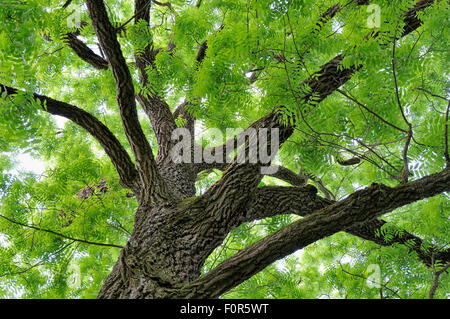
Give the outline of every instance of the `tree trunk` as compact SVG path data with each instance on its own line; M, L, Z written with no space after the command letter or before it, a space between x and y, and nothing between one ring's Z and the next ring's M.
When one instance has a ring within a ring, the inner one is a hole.
M133 232L99 293L98 298L215 298L246 280L272 263L316 241L341 231L347 232L382 245L386 244L414 242L409 248L428 264L432 264L429 252L422 251L420 239L410 234L395 237L388 243L376 238L374 232L385 224L376 218L397 208L450 190L450 170L447 166L440 172L394 187L376 184L356 192L337 202L319 196L314 185L304 185L306 179L284 168L274 176L289 182L293 187L257 187L264 175L260 169L267 164L258 156L256 162L250 161L248 152L252 138L242 139L239 151L244 153L244 161L238 161L237 155L231 163L205 163L175 163L169 154L173 146L171 134L177 127L174 120L178 114L186 115L189 132L193 135L194 119L188 116L183 104L172 113L167 103L156 95L145 96L135 92L131 74L116 37L116 30L109 21L103 1L86 0L89 15L106 59L93 61L91 52L86 52L86 47L71 37L73 51L103 70L107 61L116 82L118 107L124 131L130 146L135 163L109 129L92 115L72 105L34 93L33 98L46 104L44 110L52 114L65 116L85 129L100 142L117 170L122 185L134 193L138 203ZM202 276L201 270L206 259L223 241L232 229L243 223L285 213L300 214L303 218L247 247ZM318 104L346 83L361 66L341 67L344 55L337 55L301 85L311 89L300 98L303 105L315 100ZM280 111L284 107L278 107L273 111L254 123L247 129L257 135L263 129L270 133L273 128L279 131L279 147L290 137L294 130L293 121L281 121ZM222 177L201 196L195 197L195 180L200 171L212 168L224 170ZM158 155L154 157L151 147L139 123L136 106L136 98L151 121L158 144ZM421 22L416 16L419 11L433 4L432 0L419 0L416 5L404 14L405 26L403 36L417 29ZM148 81L145 69L152 66L157 51L148 46L143 56L135 55L136 65L140 72L142 85L146 86ZM135 0L135 19L149 22L148 1ZM341 7L337 5L330 8L321 18L321 24L335 15ZM272 140L269 136L265 143L256 142L258 149L272 150ZM0 94L13 95L17 93L16 89L0 85ZM196 58L199 64L207 52L205 42ZM206 150L213 154L224 150L225 145ZM446 262L450 258L449 250L437 256ZM237 147L240 139L230 141ZM379 36L372 33L367 37Z
M340 231L349 231L353 233L367 233L367 225L371 225L373 219L404 205L450 190L450 168L415 181L392 188L379 184L373 184L368 188L358 191L338 202L332 202L321 198L316 194L317 190L310 185L290 188L298 203L284 205L286 191L281 192L278 187L253 198L247 205L240 208L239 218L232 218L226 223L211 210L215 201L205 196L185 199L157 206L139 206L135 219L135 228L128 242L121 252L120 257L104 284L99 294L98 298L215 298L263 269L274 261L316 241ZM205 275L200 277L201 268L208 255L220 244L231 229L243 222L267 216L260 204L261 200L275 203L275 206L266 205L266 209L276 213L276 207L290 211L300 208L307 213L307 216L250 246L223 262ZM230 196L225 204L232 205Z
M136 213L134 230L128 242L121 252L118 260L100 292L97 298L167 298L167 289L191 282L199 276L204 254L202 244L206 241L189 232L187 225L193 226L193 217L187 210L181 214L176 204L151 207L140 206Z
M252 138L242 139L239 151L244 153L244 161L233 160L228 166L221 163L175 164L169 155L173 145L171 135L176 127L174 119L178 114L184 114L185 103L172 113L168 105L157 94L145 96L134 92L132 79L102 1L86 0L91 20L116 82L118 104L124 130L136 161L136 177L120 176L126 186L135 192L138 203L133 232L100 292L98 298L215 298L257 273L278 259L336 232L345 231L376 242L373 232L384 223L374 221L383 214L410 203L450 190L450 169L446 168L440 172L393 188L377 184L353 193L343 200L336 202L318 196L316 188L311 185L277 188L257 188L263 176L261 169L264 164L259 155L256 162L250 161L248 153ZM293 213L305 216L300 220L242 250L201 277L201 269L206 259L233 228L245 222L276 215L283 213ZM311 89L300 98L302 104L319 103L346 83L362 65L356 65L345 69L340 66L345 55L340 54L324 65L300 86ZM279 130L279 148L293 133L293 118L282 122L279 110L284 112L284 107L276 107L274 111L253 123L248 129L257 135L262 130ZM201 170L211 168L224 169L223 176L201 196L195 197L195 178ZM154 130L158 145L158 153L156 160L140 127L137 117L135 97L148 116ZM402 37L419 28L421 23L416 13L434 4L432 0L420 0L403 15L405 25ZM140 72L141 84L145 87L148 83L146 68L152 66L158 50L149 45L143 55L135 55L136 65ZM150 23L146 0L135 0L135 21L142 20ZM332 18L341 7L337 5L330 8L321 18L319 26ZM427 256L421 253L420 240L415 240L416 245L409 247L426 260ZM199 64L207 53L205 41L196 59ZM257 142L258 149L273 150L271 138L264 145ZM193 134L194 119L188 116L186 128ZM225 145L208 150L213 154L223 150ZM365 39L379 37L378 33L371 32ZM393 242L404 242L406 238L395 238ZM279 176L291 177L292 173ZM237 138L232 144L240 144Z

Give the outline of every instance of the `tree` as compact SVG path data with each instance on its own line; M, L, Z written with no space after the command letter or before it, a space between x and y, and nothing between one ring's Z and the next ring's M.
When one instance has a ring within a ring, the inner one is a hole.
M4 296L41 297L153 298L282 297L416 298L448 296L449 222L450 159L448 149L449 82L446 71L448 28L448 2L427 0L379 1L246 1L242 0L180 1L49 1L3 1L0 14L4 23L0 29L1 63L1 215L0 294ZM49 165L43 174L13 173L14 158L19 151L32 154ZM229 128L244 130L223 138ZM55 118L64 117L68 122L56 124Z

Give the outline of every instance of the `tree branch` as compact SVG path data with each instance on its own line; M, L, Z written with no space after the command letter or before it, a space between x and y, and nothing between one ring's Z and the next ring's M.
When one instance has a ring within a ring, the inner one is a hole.
M307 185L302 187L293 187L271 186L258 188L256 195L254 200L248 204L248 208L241 222L247 222L274 216L281 214L295 214L301 216L307 216L315 211L335 203L334 201L317 196L317 189L311 185ZM450 260L450 249L441 252L432 247L426 250L422 247L423 241L422 239L401 229L391 234L387 240L383 235L382 229L386 222L375 218L360 225L347 229L348 233L373 242L381 246L390 246L396 244L401 244L406 246L413 252L417 253L418 258L429 267L433 264L432 257L445 262Z
M226 235L243 217L249 202L253 199L259 183L262 178L261 171L265 169L270 169L271 159L278 150L279 146L292 134L293 130L289 127L284 126L281 120L280 110L276 109L267 116L253 123L248 136L243 136L243 146L238 150L237 154L224 172L221 179L208 189L204 194L188 205L187 210L200 208L201 212L193 216L196 224L200 225L199 235L208 238L212 237L209 231L213 228L217 229L213 239L208 239L206 251L214 249L223 239ZM278 131L278 143L271 138ZM267 157L261 156L261 150L267 150ZM208 227L200 227L202 225L208 225Z
M77 56L94 67L94 68L104 70L108 69L108 62L102 57L93 52L85 43L76 37L80 34L80 30L76 30L78 31L68 33L62 37L64 40ZM47 41L53 41L50 35L44 33L43 38ZM88 24L85 22L81 22L81 28Z
M52 257L57 255L75 242L76 241L73 241L65 245L56 251L56 252L49 254L48 258L40 261L26 268L19 271L1 274L0 277L1 278L7 276L13 276L25 273L26 272L43 264L50 261L48 260Z
M173 118L176 119L179 117L185 120L187 122L182 126L188 128L191 132L192 136L194 136L194 132L195 118L188 109L193 105L189 102L184 101L186 102L181 103L174 111L173 114Z
M84 61L88 63L97 69L104 70L108 69L108 62L102 57L93 52L84 42L78 39L74 33L68 33L66 36L66 40L68 45L74 52L74 53Z
M388 239L382 235L382 227L388 222L378 219L374 219L359 226L350 228L347 231L348 233L373 242L381 246L390 246L396 244L402 244L409 248L410 252L415 252L420 260L428 267L432 267L432 258L433 254L437 259L444 261L450 261L450 249L442 251L437 251L436 248L430 248L426 251L423 246L423 241L420 237L400 229L398 231L391 233Z
M61 233L56 232L52 230L47 229L25 224L17 221L15 221L5 216L1 215L0 214L0 218L2 218L14 224L15 224L28 228L40 231L49 233L53 235L67 239L74 241L92 245L108 247L120 248L124 248L121 246L113 244L94 242L65 235Z
M437 288L438 288L439 280L440 275L445 272L450 268L450 262L448 262L444 267L437 271L434 268L433 273L433 283L431 288L429 292L429 299L433 299L435 295Z
M266 176L270 176L284 181L294 186L304 186L307 182L309 178L316 184L318 188L324 195L327 200L336 200L335 196L328 188L324 186L320 178L306 172L301 169L300 165L298 165L299 173L296 173L285 167L281 166L276 166L276 172L272 174L266 174Z
M300 171L298 174L287 168L283 166L276 166L276 170L275 173L271 174L267 174L267 176L270 176L279 179L288 183L294 186L303 186L306 184L308 177Z
M173 10L172 6L170 2L164 2L164 3L154 0L152 0L153 3L159 6L163 6L168 7L170 11L174 11Z
M380 286L380 291L381 299L383 299L384 298L382 292L382 287L390 291L394 295L401 299L402 299L400 295L398 295L397 291L395 291L388 287L387 284L388 283L384 284L381 282L377 282L373 280L368 277L362 276L364 275L356 274L352 273L346 270L345 269L341 263L341 261L339 261L339 266L340 264L341 271L351 276L357 277L373 283Z
M214 208L215 214L222 214L222 218L229 221L233 218L229 214L239 210L229 208L228 203L235 207L241 206L255 190L262 177L261 172L262 166L271 166L271 160L267 161L263 160L260 151L265 150L270 157L273 158L281 145L286 141L293 132L293 128L286 124L282 117L283 107L278 107L265 117L255 122L247 129L249 135L242 135L238 139L237 143L242 145L234 159L225 170L221 179L209 189L203 196ZM276 141L277 145L273 144L272 137L275 132L279 132ZM222 202L217 206L217 200ZM262 137L266 133L264 142ZM227 201L222 201L223 198L227 198Z
M111 131L101 122L95 117L89 113L77 107L67 103L55 100L47 96L36 94L32 94L33 98L38 101L43 105L43 110L53 115L58 115L67 118L80 126L93 136L101 145L111 160L117 171L122 185L136 192L135 181L137 174L136 169L129 155ZM4 92L9 96L20 92L16 89L0 84L0 95Z
M340 231L346 231L400 207L422 199L434 196L443 192L450 191L450 169L445 169L438 173L392 188L379 184L373 184L368 188L357 191L340 201L317 211L283 228L277 232L264 238L221 263L215 268L190 284L173 291L173 296L183 296L187 298L217 298L225 292L243 282L275 261L288 255L317 241Z
M240 221L242 223L256 220L283 214L296 214L300 216L305 216L334 203L334 202L323 198L317 195L317 189L312 185L308 184L303 186L297 187L271 186L265 186L257 189L254 200L248 203L248 208Z
M340 54L322 66L320 70L316 72L307 80L302 83L299 87L307 87L312 88L310 92L303 95L300 99L300 104L308 104L313 98L316 103L319 103L349 80L356 71L362 68L362 65L354 66L347 68L342 68L341 63L344 58L344 55ZM434 0L418 0L415 6L403 14L405 26L401 37L405 36L420 27L421 21L416 17L418 12L430 6L434 3ZM375 38L379 36L378 32L372 32L364 38Z
M379 115L370 109L365 105L361 103L357 100L346 93L342 90L338 89L336 91L363 108L368 112L376 117L384 123L393 128L399 131L404 133L408 133L408 131L401 128L389 122Z
M176 126L173 116L168 104L156 93L154 94L145 94L138 92L137 99L150 121L156 137L158 145L158 149L157 162L160 162L168 157L171 146L171 135ZM142 87L146 87L149 83L146 69L149 67L154 67L154 60L160 49L154 50L152 43L145 48L143 53L135 53L135 62L140 74L140 79ZM150 22L150 16L149 11L150 3L156 1L140 0L135 0L135 7L134 11L135 23L143 19L148 25Z
M212 154L210 155L218 160L211 162L207 162L203 161L199 163L195 163L195 172L198 173L204 170L212 169L216 169L225 170L232 160L229 156L232 154L228 154L227 150L235 150L242 145L245 141L244 137L250 134L251 129L255 128L255 126L258 121L256 121L245 130L233 137L226 141L223 145L212 147L207 147L201 150L203 154Z
M136 108L135 95L132 78L121 50L120 45L116 37L116 32L109 20L103 1L86 0L89 15L94 29L104 52L111 67L116 84L117 96L117 100L124 130L133 152L143 188L142 189L144 196L167 198L167 188L164 182L160 177L157 171L156 165L151 148L139 122Z
M322 66L320 70L311 75L311 77L303 82L300 87L306 86L312 88L309 92L304 94L299 100L299 104L308 104L313 98L316 103L319 103L332 93L339 90L339 92L349 98L351 97L338 89L351 78L354 73L363 66L355 66L345 69L340 66L344 56L340 54ZM432 5L434 1L430 0L423 0L417 2L415 6L409 10L404 15L405 28L402 36L409 34L420 26L421 22L416 17L416 13ZM198 171L206 169L224 167L224 165L216 163L209 164L201 163L199 166ZM213 154L225 150L226 144L209 150ZM371 33L365 38L372 37L378 37L379 33ZM329 13L337 12L335 6L329 8ZM366 1L359 1L358 4L366 4ZM403 132L408 132L397 127L393 127ZM378 117L387 124L393 125ZM234 141L228 141L227 143Z
M67 0L62 7L63 8L67 8L72 2L72 0Z
M450 104L450 100L447 105L445 116L444 136L444 155L446 162L447 167L450 167L450 158L449 154L448 137L448 126L449 118Z
M420 87L412 89L415 90L422 91L432 96L443 100L447 102L449 102L449 99L446 98L440 95L436 94L435 94L424 88L421 88Z

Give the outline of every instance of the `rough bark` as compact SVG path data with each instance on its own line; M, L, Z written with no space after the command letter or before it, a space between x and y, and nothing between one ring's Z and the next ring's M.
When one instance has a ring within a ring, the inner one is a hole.
M253 163L248 152L256 142L258 148L271 149L270 135L266 144L253 140L251 135L265 130L278 129L280 146L290 137L293 131L292 121L282 121L281 106L249 126L256 130L248 136L249 130L229 142L241 151L230 163L224 156L222 163L174 164L168 155L172 146L171 134L176 127L175 118L182 114L187 120L186 127L192 132L195 119L186 112L186 103L182 104L172 113L168 104L159 95L145 95L135 92L131 75L120 47L115 30L109 21L103 1L86 0L89 15L102 49L106 56L106 60L93 62L93 57L77 39L69 36L73 51L90 63L104 69L104 61L108 62L116 83L117 100L124 131L132 150L136 165L107 127L90 114L72 105L34 94L33 98L46 103L45 111L57 115L62 115L78 124L94 136L106 150L116 168L123 184L135 191L138 204L133 232L99 293L100 298L215 298L249 278L275 261L322 238L344 231L384 245L413 241L412 250L416 251L421 259L429 264L429 256L421 253L421 239L410 234L395 237L387 243L374 235L385 223L376 218L397 208L450 190L450 169L393 188L377 184L356 192L337 202L319 197L314 186L304 184L304 179L283 168L273 175L298 187L257 187L263 176L261 169L264 165L259 155ZM200 278L201 267L212 251L221 244L231 230L244 222L276 215L282 213L294 213L304 217L300 220L244 249ZM301 84L312 90L301 97L301 103L309 104L313 98L319 103L349 80L360 67L340 68L344 55L337 55ZM200 170L214 168L224 169L223 177L201 196L195 197L195 179ZM137 117L136 97L150 119L158 144L158 154L155 158ZM141 55L136 54L135 59L142 85L147 86L149 81L145 69L152 66L157 51L150 44ZM402 36L409 34L421 25L415 13L431 5L434 1L417 1L416 5L404 14L405 27ZM150 22L149 7L151 1L135 0L135 21L142 20ZM341 5L331 6L321 17L320 25L335 16ZM207 41L201 44L196 59L199 64L206 57ZM18 90L0 85L0 93L16 94ZM225 154L226 144L209 150L214 154ZM448 260L448 251L437 256ZM243 161L239 161L239 154L244 154ZM377 37L376 32L368 36ZM366 4L365 0L356 4Z
M163 200L167 201L171 196L164 181L159 175L150 145L142 129L138 119L135 98L135 93L130 72L124 58L114 29L109 20L103 1L95 1L87 0L86 3L93 27L110 66L116 83L117 100L124 130L134 155L141 182L141 191L139 196L147 201L156 201Z
M224 171L223 177L202 196L183 199L163 205L140 205L135 217L135 230L99 294L99 298L146 298L179 297L214 298L240 283L278 259L320 239L340 231L350 231L366 237L370 231L367 222L404 205L448 190L450 186L449 170L394 188L375 184L366 189L356 192L340 202L335 203L318 197L314 187L308 186L296 189L298 200L291 206L307 216L295 223L243 250L200 278L201 266L207 257L223 240L232 228L246 221L280 212L268 209L271 205L257 202L265 190L258 190L257 186L262 177L260 169L261 163L237 163L236 159L229 164L218 164ZM359 67L341 68L342 55L338 55L326 64L308 80L303 83L311 88L312 92L304 95L301 100L308 104L313 96L320 102L349 80ZM292 134L293 127L281 124L279 113L274 111L249 127L258 129L279 127L281 143ZM415 17L416 12L430 5L433 1L419 1L405 16L406 27L403 35L410 33L420 25ZM171 124L174 116L168 116L167 105L160 105L159 111L165 113L161 118ZM195 166L194 176L203 169L210 168L205 162ZM247 150L250 144L249 139L241 141L241 149ZM277 204L287 203L281 198L293 198L281 193ZM288 174L284 178L289 178L295 183L301 183ZM154 103L149 103L149 118L155 110L150 108ZM214 152L223 150L225 146L210 150ZM238 147L237 138L231 142ZM145 82L145 74L141 71L141 76ZM357 228L364 224L365 229ZM159 147L165 146L158 141Z
M254 201L249 204L249 208L246 213L242 218L242 222L247 222L274 216L281 214L295 214L301 216L306 216L321 208L334 204L335 201L325 199L317 195L317 189L311 185L306 185L301 187L292 187L272 186L259 188ZM423 240L419 237L404 230L389 224L390 227L395 227L396 232L390 232L388 238L382 235L382 229L388 222L376 218L350 228L345 231L350 234L372 242L381 246L391 246L395 244L405 245L410 251L416 253L419 259L426 265L430 267L433 265L433 258L446 262L450 260L450 249L440 251L435 247L430 247L426 248L422 246Z
M394 209L425 198L450 190L450 170L447 169L439 173L393 188L378 184L373 184L368 188L356 192L339 202L329 205L326 201L316 207L307 200L314 195L314 190L308 186L302 189L299 198L300 209L306 212L314 210L311 214L252 245L224 262L205 275L197 279L202 262L207 256L205 249L217 240L217 233L223 229L216 229L217 224L205 210L209 203L203 197L171 208L156 207L149 210L149 214L143 207L138 210L137 216L146 216L138 222L143 228L136 228L129 242L122 252L119 260L99 295L100 298L154 298L158 297L197 298L214 298L247 279L276 260L322 238L340 231L348 231ZM170 251L178 251L173 256Z
M426 177L422 179L392 188L379 184L373 184L368 188L355 192L343 200L319 210L290 225L246 248L220 264L208 273L186 286L172 292L171 297L194 298L216 298L231 288L244 281L263 269L273 262L320 239L338 232L350 229L407 204L450 190L450 170L446 169L443 171Z
M241 216L249 202L254 196L261 177L260 170L262 164L259 160L255 163L248 163L248 149L251 145L247 141L242 150L245 155L245 162L234 160L224 174L223 178L207 191L203 196L179 201L175 206L141 207L136 214L135 229L121 256L99 295L100 298L134 297L138 296L151 298L163 297L169 287L174 287L191 282L200 275L200 269L207 257L223 240L232 228L238 224ZM254 124L254 128L280 128L280 141L286 140L293 130L280 125L280 113L275 111ZM162 287L150 278L162 278ZM125 291L120 287L124 286L128 287Z
M136 184L137 172L136 168L129 155L111 131L100 121L95 117L82 109L70 104L50 98L46 96L32 93L32 97L40 102L43 106L42 110L54 115L58 115L67 118L80 126L93 136L102 146L114 165L119 175L122 185L135 191L139 189ZM21 92L16 89L0 84L0 94L5 92L8 96L12 96Z
M195 184L196 176L191 165L178 164L173 162L169 156L170 150L173 146L172 133L177 127L175 123L175 119L179 114L172 114L169 106L157 92L146 94L142 92L138 92L136 98L149 119L157 141L158 147L158 153L156 159L157 166L162 178L164 179L175 196L182 198L191 197L195 195ZM148 87L149 81L146 69L149 67L154 68L154 60L160 49L154 49L153 45L149 44L142 53L135 53L135 61L139 74L142 88ZM150 22L150 15L149 13L151 1L141 0L135 0L135 22L142 20L149 24ZM193 133L193 120L190 118L191 133ZM187 112L183 109L183 113L185 116Z

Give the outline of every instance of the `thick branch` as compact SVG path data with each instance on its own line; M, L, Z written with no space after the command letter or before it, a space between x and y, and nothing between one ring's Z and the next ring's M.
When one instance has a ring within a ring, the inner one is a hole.
M77 38L80 34L80 30L76 30L78 31L67 33L63 38L67 44L73 51L74 53L84 61L90 64L95 68L104 70L108 69L108 62L102 57L93 52L85 43ZM43 38L47 41L52 41L51 35L45 34L44 33ZM81 22L81 28L88 24L85 22Z
M195 123L196 119L195 117L189 109L190 108L192 107L192 103L190 102L185 101L179 105L178 106L174 111L173 113L173 117L175 120L178 119L183 122L183 123L182 127L187 129L188 130L190 134L191 144L191 150L192 154L194 154L195 140ZM201 147L198 144L197 147Z
M417 18L417 12L421 11L432 5L435 1L436 0L418 0L413 8L409 10L403 15L405 24L403 32L401 36L402 37L410 33L418 28L422 24L421 20Z
M309 184L299 187L267 186L258 188L254 200L248 204L248 208L241 222L247 222L274 216L281 214L296 214L301 216L305 216L310 214L333 203L332 201L323 198L317 195L317 189L312 185Z
M202 196L207 204L206 210L211 212L211 217L223 224L223 228L228 228L236 222L240 218L240 214L253 196L262 177L265 168L270 167L272 158L277 152L282 143L288 139L294 130L290 126L285 125L281 114L283 107L279 107L265 117L255 122L249 127L254 129L250 131L248 136L244 136L241 148L237 151L237 155L224 172L222 178L215 184ZM261 151L265 151L269 157L265 159L261 156ZM278 136L275 135L276 142L271 139L278 131Z
M185 120L186 121L184 125L182 126L188 128L191 132L191 134L194 134L194 131L193 131L196 118L189 111L189 107L193 107L191 103L185 101L185 102L182 103L174 110L173 115L174 119L176 119L179 117Z
M359 226L350 228L346 231L349 233L373 242L381 246L390 246L396 244L401 244L407 246L411 251L416 252L419 259L423 261L426 266L432 266L432 256L442 261L450 261L450 250L446 250L438 252L431 248L427 251L422 247L423 241L421 238L403 230L399 230L391 234L387 240L382 234L382 228L386 223L385 221L378 219L374 219Z
M226 260L208 273L185 287L173 292L173 297L180 296L191 298L216 298L225 292L243 282L275 261L288 255L317 241L340 231L351 229L391 211L416 201L436 195L450 190L450 169L446 169L441 172L392 188L378 184L373 184L368 188L357 191L346 198L334 204L319 210L242 250L232 257Z
M94 116L87 112L77 107L67 103L55 100L49 97L37 94L33 94L34 99L41 102L44 111L54 115L58 115L69 119L83 128L95 138L101 145L111 160L119 175L122 185L131 189L136 190L135 180L137 176L137 171L130 157L118 140L108 128ZM20 92L16 89L0 84L0 94L4 92L8 95L14 95Z
M312 89L310 92L302 96L300 100L301 103L308 104L313 99L318 103L319 103L335 91L350 79L354 73L362 67L361 65L348 68L343 68L340 66L343 59L344 59L344 55L339 54L334 58L321 67L321 69L315 73L307 80L302 83L301 87L307 86ZM403 14L405 26L401 37L405 36L420 27L421 21L416 16L418 12L432 5L435 2L432 0L419 0L415 6ZM375 38L379 36L379 32L375 33L371 32L366 38L370 37Z
M67 8L72 2L72 0L67 0L63 6L63 8Z
M363 66L353 66L349 68L341 68L341 63L344 58L344 56L340 54L322 66L319 71L315 72L311 77L303 82L300 86L303 87L307 86L312 89L310 91L302 96L299 101L301 103L308 104L313 98L318 104L331 94L336 91L349 80L356 71ZM418 1L415 6L404 14L405 27L402 36L409 34L420 26L420 21L415 17L418 12L430 6L435 1L429 0L425 1ZM218 163L214 163L208 164L204 163L200 163L197 171L214 168L223 169L225 165ZM223 151L226 147L226 145L222 145L208 150L213 154ZM333 6L326 12L335 14L338 7ZM373 37L377 37L378 33L370 34ZM357 4L365 4L365 0L361 2ZM227 143L234 141L228 141Z
M139 103L148 117L154 130L158 145L158 156L157 161L159 162L167 158L171 145L171 135L176 126L173 116L168 104L157 94L149 94L139 93L137 97ZM145 87L149 85L148 75L146 71L147 67L154 67L154 61L156 56L160 49L154 50L152 43L146 47L142 53L135 53L135 62L140 74L140 79L142 87ZM150 21L150 15L149 10L151 1L145 0L135 0L135 21L144 20L148 25Z
M251 202L242 222L246 222L274 216L281 214L295 214L301 216L306 216L321 208L334 204L336 202L322 198L316 194L317 190L311 185L307 185L302 187L288 187L272 186L259 188L256 195L255 200ZM440 252L436 249L431 247L426 251L422 246L424 240L403 230L399 229L391 234L387 240L382 234L382 228L386 223L384 220L374 219L347 230L348 233L373 242L382 246L390 246L396 244L406 245L409 249L417 254L419 258L429 267L433 264L432 257L445 262L450 260L450 250L445 250Z
M207 147L202 150L203 153L209 154L218 160L212 162L208 162L203 161L199 163L195 163L195 172L198 173L204 170L215 169L225 170L232 160L226 150L235 150L243 144L245 140L241 138L249 134L250 129L254 128L255 122L245 130L235 136L226 141L223 145L212 147Z
M283 166L277 166L276 169L275 173L266 176L270 176L284 181L294 186L303 186L306 184L307 180L308 177L303 174L298 174L287 168Z
M132 78L121 50L120 45L116 37L116 32L109 20L103 1L86 0L86 2L93 27L103 50L111 67L116 84L117 96L117 100L124 130L136 160L137 166L143 186L143 190L146 195L157 195L165 198L167 192L161 179L158 174L150 145L143 131L139 122L136 108L135 95Z
M91 65L95 68L104 70L108 69L108 62L102 57L93 52L84 42L78 39L74 33L68 33L66 36L68 46L73 50L75 54L83 60Z
M170 149L172 145L171 134L176 128L174 117L167 103L156 94L152 96L142 94L138 94L137 99L139 103L149 119L157 141L158 147L157 162L159 163L168 157Z

